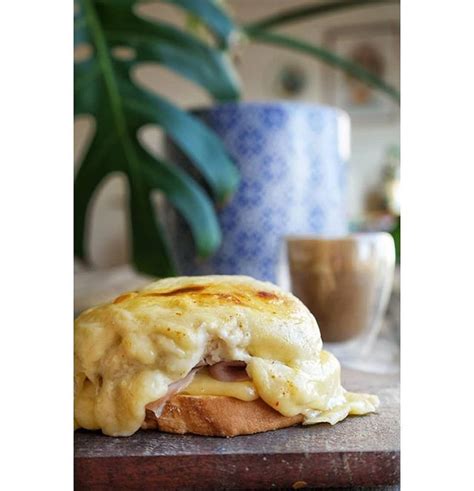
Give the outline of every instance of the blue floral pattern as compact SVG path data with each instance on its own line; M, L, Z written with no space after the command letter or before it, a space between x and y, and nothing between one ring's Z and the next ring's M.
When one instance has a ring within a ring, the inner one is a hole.
M242 175L240 186L230 203L217 213L224 237L221 247L213 257L205 261L195 259L192 242L188 228L180 220L172 228L177 260L182 274L247 274L260 279L276 282L279 256L284 236L294 234L338 235L348 231L346 212L346 163L338 152L340 136L338 118L347 116L336 109L307 103L265 103L222 104L196 114L219 134Z

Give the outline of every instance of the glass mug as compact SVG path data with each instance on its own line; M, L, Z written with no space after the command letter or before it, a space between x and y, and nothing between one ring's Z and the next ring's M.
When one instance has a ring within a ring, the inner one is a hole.
M301 299L317 319L324 345L344 362L360 359L367 355L380 330L392 288L395 262L395 248L393 239L390 234L383 232L354 234L342 237L332 238L313 236L291 236L286 238L287 255L291 288L292 292Z

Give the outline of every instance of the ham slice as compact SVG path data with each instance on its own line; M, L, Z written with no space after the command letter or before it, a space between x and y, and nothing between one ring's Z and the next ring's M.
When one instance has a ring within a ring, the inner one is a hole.
M161 414L166 403L172 396L181 391L189 385L192 381L196 372L200 369L196 367L190 371L186 377L173 383L168 386L168 391L164 396L157 400L150 403L145 406L146 416L152 418L154 417L159 418Z
M232 382L245 381L250 379L246 371L246 363L242 361L222 361L208 367L210 375L217 380L225 382Z
M159 399L150 403L145 406L147 419L159 418L167 402L171 397L185 389L192 381L196 372L207 364L202 361L190 371L186 377L169 385L167 393ZM236 382L250 380L246 371L246 363L242 361L222 361L208 367L210 376L220 381L227 382Z

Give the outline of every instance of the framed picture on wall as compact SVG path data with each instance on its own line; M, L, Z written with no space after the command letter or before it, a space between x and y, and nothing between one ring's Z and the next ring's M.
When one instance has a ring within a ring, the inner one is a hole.
M400 37L399 24L395 22L382 22L384 23L362 24L340 27L328 30L325 36L325 45L334 52L362 66L396 88L400 86ZM362 122L372 122L389 121L399 117L399 106L385 94L345 74L341 70L331 69L327 71L325 83L326 98L330 104L340 107L348 112L353 119Z

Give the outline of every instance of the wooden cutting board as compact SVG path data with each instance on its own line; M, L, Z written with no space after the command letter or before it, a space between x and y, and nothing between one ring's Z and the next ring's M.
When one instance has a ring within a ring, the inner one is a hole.
M382 401L378 413L362 417L351 417L333 426L326 424L303 427L296 427L259 434L226 439L191 435L174 435L151 431L140 431L129 438L111 438L95 432L77 431L75 435L75 489L162 489L166 488L221 489L330 487L391 485L399 483L400 462L399 429L399 380L397 375L381 375L345 370L343 374L343 383L348 390L376 393Z

